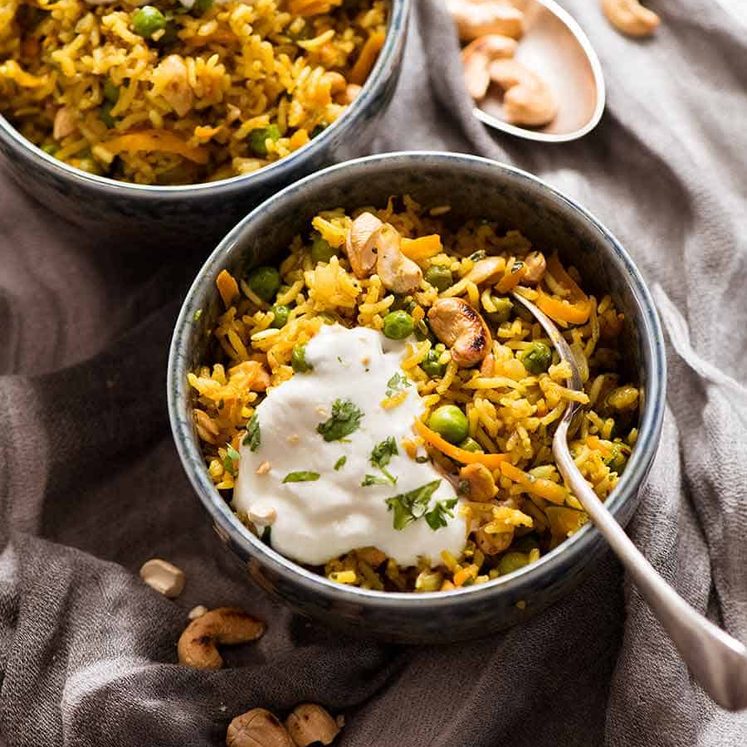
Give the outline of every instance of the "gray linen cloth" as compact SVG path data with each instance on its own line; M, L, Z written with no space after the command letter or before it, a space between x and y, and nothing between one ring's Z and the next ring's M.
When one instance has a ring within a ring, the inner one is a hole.
M230 718L256 705L282 712L301 701L319 702L348 718L339 744L348 746L631 745L747 745L747 715L722 712L695 686L664 633L611 557L603 559L582 587L526 625L482 641L436 648L398 648L341 638L288 612L242 578L215 537L179 466L167 426L164 377L168 339L185 286L210 247L197 245L175 257L119 246L103 227L97 236L64 224L0 176L0 736L8 746L184 747L221 744ZM563 2L587 31L602 57L609 90L607 113L594 134L571 145L540 145L491 135L472 119L459 74L453 30L435 1L418 0L403 77L376 149L435 148L482 153L535 172L594 211L625 242L656 294L670 340L668 406L661 447L629 532L653 563L691 603L743 640L747 639L747 394L745 387L747 352L747 227L745 161L747 150L747 30L719 4L705 0L655 0L664 22L655 39L641 43L620 37L603 21L596 1ZM242 605L270 623L259 643L226 651L227 668L207 674L176 665L175 644L189 609L195 605ZM146 588L136 575L142 561L165 556L185 569L189 582L175 603Z

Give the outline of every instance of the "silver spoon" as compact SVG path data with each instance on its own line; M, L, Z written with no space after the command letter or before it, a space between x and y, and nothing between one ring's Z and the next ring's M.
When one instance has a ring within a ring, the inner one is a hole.
M696 680L717 704L729 710L735 711L747 708L747 649L744 644L727 634L690 606L654 569L629 538L586 481L571 456L567 438L569 425L579 405L570 401L553 437L553 454L563 478L599 530L604 536L635 582L640 592L672 640ZM548 335L561 359L570 365L571 373L569 388L582 392L581 377L571 349L554 323L530 301L517 293L513 293L514 298L526 307L537 320Z
M571 15L552 0L513 0L512 4L524 13L525 32L519 43L516 59L541 76L551 87L559 102L558 114L551 123L543 127L532 129L507 123L503 118L501 99L491 89L485 99L476 104L474 115L487 126L530 140L550 142L570 141L584 136L597 126L605 106L605 84L599 59L587 36Z

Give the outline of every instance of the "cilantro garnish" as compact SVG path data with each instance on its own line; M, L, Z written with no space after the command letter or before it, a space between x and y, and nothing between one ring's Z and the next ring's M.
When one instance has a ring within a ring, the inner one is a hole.
M384 485L393 484L391 480L384 477L380 477L376 475L366 474L360 485L364 487L375 485Z
M359 428L361 420L364 414L352 401L336 399L332 406L332 414L330 418L317 426L317 432L328 442L341 440L352 433Z
M282 482L287 483L298 482L315 481L319 479L320 475L319 473L311 471L295 471L287 474Z
M391 378L387 381L386 396L391 397L395 394L402 391L411 385L410 380L404 375L396 371Z
M345 464L347 460L347 457L343 455L336 462L334 466L334 471L339 471Z
M223 461L224 469L234 477L236 473L236 465L240 457L239 453L231 444L227 444L226 451L227 455Z
M261 437L260 426L257 413L255 412L252 416L247 426L246 436L244 438L242 443L249 446L250 450L253 452L257 451L261 444Z
M453 509L456 505L458 499L454 498L452 499L437 502L434 508L425 514L425 519L431 529L435 531L447 525L446 519L453 517Z
M431 497L442 481L438 479L408 492L396 495L385 500L389 510L394 511L393 526L396 530L401 530L414 521L424 516L427 510Z
M385 467L390 463L392 456L399 454L395 438L390 436L386 439L375 446L371 453L370 462L374 466L381 470L389 483L395 484L397 480ZM373 483L372 481L366 484L384 484L381 482Z

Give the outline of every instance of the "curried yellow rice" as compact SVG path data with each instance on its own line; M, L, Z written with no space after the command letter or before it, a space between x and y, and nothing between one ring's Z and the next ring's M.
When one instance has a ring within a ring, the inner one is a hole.
M473 303L490 325L493 338L491 353L479 368L458 368L445 347L434 342L423 320L440 292L425 280L412 296L399 297L388 292L377 275L361 280L352 275L343 247L353 217L338 209L314 217L311 235L295 238L279 268L283 282L275 302L291 305L287 323L279 329L271 328L274 316L269 307L223 270L217 282L226 307L212 331L216 345L209 361L188 376L195 393L194 417L210 476L229 501L238 467L236 455L249 418L268 387L278 386L294 375L290 362L293 346L311 339L325 322L382 329L384 315L393 308L407 308L423 334L413 338L401 367L417 386L429 412L444 404L457 404L467 415L469 434L487 455L506 455L490 467L498 492L492 500L472 500L461 481L462 507L468 521L469 539L461 558L443 552L440 567L400 568L375 547L360 548L315 570L340 583L396 591L436 591L482 583L533 562L582 527L589 518L563 483L552 457L551 444L554 427L570 400L587 406L572 431L572 453L581 471L602 500L613 490L635 443L639 390L621 378L619 343L624 321L609 296L587 296L577 285L581 279L575 267L564 268L549 247L547 269L539 286L515 286L555 317L577 358L585 380L583 394L567 389L568 364L561 364L555 351L546 371L532 373L525 365L527 352L537 343L550 344L539 325L508 297L506 289L516 284L532 246L518 231L500 234L494 221L455 222L444 205L428 211L406 196L372 212L391 224L407 239L424 238L418 242L403 241L403 251L417 259L423 271L433 265L450 268L454 283L439 296L457 295ZM460 465L416 426L411 439L402 442L403 450L412 457L424 446L432 460L457 481ZM477 261L487 255L505 258L504 276L476 284L467 277ZM338 252L327 262L312 262L311 243L322 239ZM433 348L443 369L441 376L429 376L421 366ZM580 313L576 323L563 320Z
M89 172L136 183L167 185L202 182L253 172L305 145L346 110L369 75L384 42L389 0L153 0L148 12L159 14L166 26L143 37L141 0L15 0L0 0L0 110L24 136L58 159Z

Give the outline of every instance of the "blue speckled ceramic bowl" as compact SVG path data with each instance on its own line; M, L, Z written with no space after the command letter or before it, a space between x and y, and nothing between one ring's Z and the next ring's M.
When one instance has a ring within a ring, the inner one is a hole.
M186 373L202 361L210 332L221 309L214 279L223 268L239 274L254 264L279 261L294 234L307 230L311 218L322 209L385 204L389 195L406 193L427 206L450 204L456 216L498 219L508 228L518 228L540 248L556 248L584 274L586 285L599 292L610 292L626 317L627 364L643 388L639 439L625 472L606 504L621 524L628 522L636 506L638 492L656 452L664 410L665 360L661 329L651 297L628 253L596 219L565 196L529 174L489 160L463 155L427 152L390 154L345 162L304 179L277 194L251 213L224 239L205 264L189 292L176 325L169 362L168 397L172 428L181 460L217 532L246 567L248 574L263 588L279 596L294 609L346 630L399 642L449 641L479 636L521 622L569 592L592 566L606 545L595 527L588 525L537 562L509 576L481 585L443 593L407 594L371 591L337 585L293 563L257 539L243 526L214 487L204 465L191 415L191 395Z
M365 154L375 133L374 126L387 107L396 86L404 52L411 0L390 0L391 10L386 41L375 66L361 93L343 116L301 149L257 172L216 182L179 186L138 185L89 174L59 161L42 151L21 135L4 117L0 116L0 152L4 154L7 167L18 184L41 202L61 215L82 225L107 224L113 236L126 236L137 242L182 247L196 240L211 246L254 206L286 185L326 165Z

